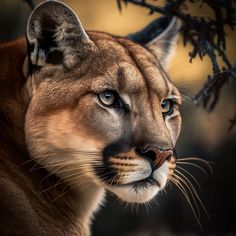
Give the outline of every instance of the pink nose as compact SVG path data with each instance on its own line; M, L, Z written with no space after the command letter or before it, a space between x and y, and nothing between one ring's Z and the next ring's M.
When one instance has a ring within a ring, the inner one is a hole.
M137 148L136 151L138 154L147 159L156 167L154 168L159 168L164 162L167 159L172 156L173 156L173 150L171 149L163 150L157 147L153 146L149 146L144 149Z

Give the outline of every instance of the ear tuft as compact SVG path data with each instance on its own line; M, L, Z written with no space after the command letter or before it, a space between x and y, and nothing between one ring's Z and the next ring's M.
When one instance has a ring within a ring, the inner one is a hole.
M63 59L62 63L69 67L73 66L77 62L79 58L84 57L86 53L86 51L92 43L89 38L82 26L78 18L74 12L68 6L61 2L53 0L49 0L51 1L46 1L38 5L33 11L30 16L28 21L27 28L28 51L30 62L33 66L42 67L46 64L50 54L55 51L59 51L63 54ZM51 56L49 61L53 61L53 57Z

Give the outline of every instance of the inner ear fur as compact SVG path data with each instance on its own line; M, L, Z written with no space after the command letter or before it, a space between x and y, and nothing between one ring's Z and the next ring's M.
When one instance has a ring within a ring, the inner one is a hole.
M28 55L31 66L39 68L44 66L47 63L57 64L61 63L68 67L72 67L80 60L86 57L92 49L94 45L86 33L74 11L62 2L53 0L49 1L46 1L40 4L34 9L29 18L27 26Z

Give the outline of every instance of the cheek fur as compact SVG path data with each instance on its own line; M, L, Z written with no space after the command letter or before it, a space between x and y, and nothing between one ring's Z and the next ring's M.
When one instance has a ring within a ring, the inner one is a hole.
M77 126L71 117L71 112L64 110L43 116L27 116L26 123L26 137L27 146L31 156L36 157L35 161L39 163L49 170L63 178L67 178L68 175L74 175L75 178L77 173L84 177L90 175L90 177L94 177L92 166L95 163L101 163L101 154L104 147L103 139L92 137L81 127ZM30 125L31 129L27 129Z
M76 108L73 113L73 119L76 124L80 124L81 127L86 130L89 136L95 138L99 140L103 139L105 143L110 143L120 138L124 132L125 128L125 125L123 121L121 116L113 109L107 109L100 106L97 101L93 97L93 101L94 102L90 101L91 104L82 103L78 106ZM85 113L84 107L86 107L86 111Z
M149 177L151 173L151 166L149 162L144 159L140 158L134 158L127 160L121 160L123 159L112 157L114 158L110 158L110 165L112 169L114 169L117 174L117 182L121 184L128 184L133 182L142 180Z

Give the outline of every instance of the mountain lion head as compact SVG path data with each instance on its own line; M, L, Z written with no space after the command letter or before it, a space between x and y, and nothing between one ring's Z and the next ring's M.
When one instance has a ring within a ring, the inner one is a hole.
M27 27L28 57L24 64L24 72L28 79L27 90L30 96L30 103L27 111L25 123L25 132L28 151L37 164L44 167L50 172L56 175L68 184L83 191L90 186L108 190L116 194L122 200L134 203L141 203L149 201L165 186L175 169L176 157L174 147L180 131L181 119L179 108L181 101L179 92L170 80L165 70L178 29L177 19L171 19L169 25L165 31L152 36L151 40L144 39L136 43L133 34L127 38L116 37L106 33L96 32L85 32L76 14L63 3L55 1L46 1L38 6L30 16Z

